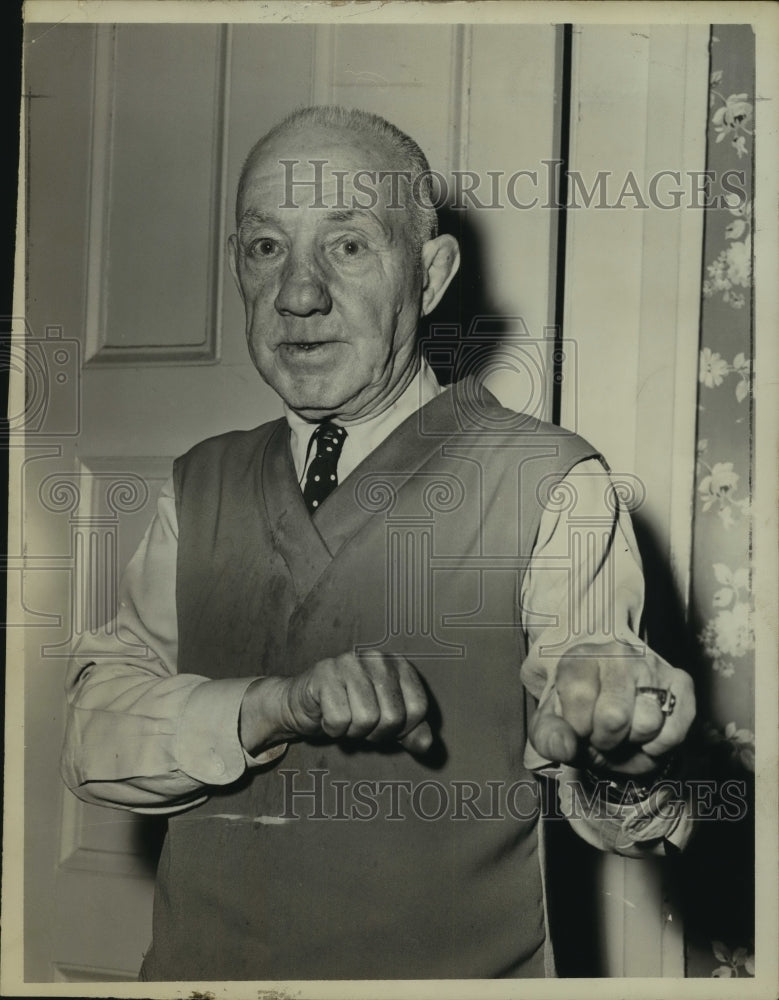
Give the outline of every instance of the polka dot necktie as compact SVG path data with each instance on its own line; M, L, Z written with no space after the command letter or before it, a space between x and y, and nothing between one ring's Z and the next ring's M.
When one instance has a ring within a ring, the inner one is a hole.
M347 433L344 428L327 421L321 424L314 432L311 440L316 446L316 453L309 466L303 493L304 500L310 512L316 511L338 484L337 464Z

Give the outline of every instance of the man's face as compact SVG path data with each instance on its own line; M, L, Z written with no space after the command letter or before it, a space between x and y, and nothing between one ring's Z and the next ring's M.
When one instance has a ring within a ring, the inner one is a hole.
M406 209L393 207L390 183L372 185L356 172L399 169L394 155L377 140L348 131L322 128L288 131L265 145L249 169L238 211L238 232L230 241L231 264L245 305L250 354L260 374L292 409L311 420L333 415L348 421L363 419L390 403L409 379L416 366L415 333L421 310L423 277ZM315 173L310 160L325 160L320 183L303 187L297 181L313 181ZM375 199L374 208L353 207L355 200L364 205ZM281 160L298 160L294 168L282 165ZM296 182L290 193L289 177ZM376 197L365 195L368 186Z

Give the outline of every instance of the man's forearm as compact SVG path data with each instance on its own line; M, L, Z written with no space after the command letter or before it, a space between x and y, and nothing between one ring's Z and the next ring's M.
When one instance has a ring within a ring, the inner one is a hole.
M145 812L172 812L203 799L210 788L237 780L253 764L259 765L279 755L281 749L253 759L246 755L239 738L239 716L246 689L255 681L251 677L216 681L192 674L154 675L154 664L106 661L73 668L68 687L69 710L62 759L62 774L70 789L87 801Z

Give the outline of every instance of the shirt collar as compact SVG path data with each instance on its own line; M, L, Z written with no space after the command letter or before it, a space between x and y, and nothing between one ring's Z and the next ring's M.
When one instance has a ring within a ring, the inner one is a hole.
M438 382L432 369L424 359L418 372L398 399L380 413L361 422L347 425L348 434L338 464L338 477L340 482L394 430L408 417L445 390ZM290 444L298 481L302 481L308 459L313 456L307 454L311 437L317 427L288 408L285 403L284 414L290 429Z

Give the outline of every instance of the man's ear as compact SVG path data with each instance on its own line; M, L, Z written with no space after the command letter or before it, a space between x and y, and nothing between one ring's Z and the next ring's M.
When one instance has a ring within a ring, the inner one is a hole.
M228 241L228 256L229 266L242 300L244 299L243 291L238 271L238 255L239 249L238 247L237 236L234 234L229 236Z
M458 269L460 262L459 246L455 237L449 234L444 234L425 242L421 252L424 276L421 315L427 315L435 308Z

